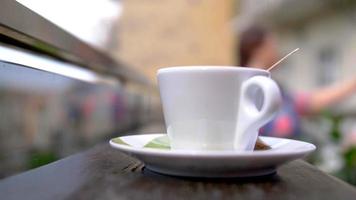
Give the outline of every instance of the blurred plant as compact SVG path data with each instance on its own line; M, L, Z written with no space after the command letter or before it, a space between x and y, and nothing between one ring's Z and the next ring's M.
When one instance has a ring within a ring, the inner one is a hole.
M356 185L356 146L353 146L353 147L346 150L343 154L344 161L344 165L340 172L336 173L335 175L351 184Z
M346 181L351 184L356 185L356 144L352 144L347 146L346 146L344 150L340 153L340 157L342 157L343 162L343 166L339 171L334 173L334 175ZM340 126L343 120L343 116L338 115L334 115L330 112L324 112L322 115L332 121L332 126L329 135L332 141L336 143L338 144L336 145L342 145L342 136Z
M54 153L50 151L46 150L34 150L30 152L30 153L28 161L28 168L31 169L39 167L50 163L55 161L59 159L59 157Z
M332 140L335 142L339 142L341 139L340 124L343 118L340 116L335 116L333 117L332 118L332 126L330 135Z
M343 119L344 118L340 115L336 115L329 111L324 111L322 115L326 118L330 120L332 122L332 126L329 134L332 141L336 142L340 142L342 134L341 133L340 129L340 125Z

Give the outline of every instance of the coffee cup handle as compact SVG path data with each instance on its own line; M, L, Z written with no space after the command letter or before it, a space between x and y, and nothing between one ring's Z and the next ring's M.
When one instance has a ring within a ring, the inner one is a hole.
M235 150L242 150L253 151L258 135L258 130L273 118L279 109L281 104L282 100L279 88L275 81L267 77L261 76L254 76L243 82L241 88L241 93L239 106L237 118L234 146ZM256 104L256 96L258 93L262 93L263 98L263 102L259 110Z

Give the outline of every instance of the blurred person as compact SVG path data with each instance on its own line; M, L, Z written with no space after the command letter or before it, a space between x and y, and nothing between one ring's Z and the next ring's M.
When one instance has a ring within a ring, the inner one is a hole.
M281 93L283 101L282 106L275 119L260 129L260 135L283 137L292 138L298 136L300 132L300 116L307 115L316 114L356 93L356 77L351 79L334 85L310 92L294 93L287 91L281 86ZM280 58L278 54L277 43L274 35L262 26L252 26L241 33L238 47L239 59L239 66L250 67L265 69L272 65Z

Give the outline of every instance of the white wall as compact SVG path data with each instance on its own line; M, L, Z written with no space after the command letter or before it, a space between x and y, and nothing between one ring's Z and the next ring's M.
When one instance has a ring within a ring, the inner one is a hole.
M343 13L335 13L335 14L322 17L318 19L306 23L304 27L284 30L283 28L277 30L281 54L284 54L298 47L301 50L288 59L286 63L278 68L273 73L275 78L292 91L309 91L342 81L352 77L356 77L356 17ZM339 108L343 110L347 110L352 109L356 111L356 98L354 97L344 102ZM322 51L331 51L334 56L326 54L326 63L320 61L320 55ZM321 76L326 76L330 80L322 84L320 82Z

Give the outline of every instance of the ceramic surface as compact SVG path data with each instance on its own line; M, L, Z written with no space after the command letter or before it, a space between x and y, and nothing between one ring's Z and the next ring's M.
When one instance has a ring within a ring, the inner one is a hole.
M170 149L165 138L167 134L146 134L144 135L134 135L121 137L110 140L110 145L114 148L133 156L144 162L146 167L151 170L159 173L178 176L199 177L242 177L266 175L274 173L279 166L285 163L305 156L309 153L315 150L316 147L312 144L306 142L288 139L268 137L259 137L272 148L268 150L254 151L222 150L224 151L198 151L178 150Z

